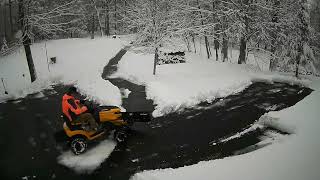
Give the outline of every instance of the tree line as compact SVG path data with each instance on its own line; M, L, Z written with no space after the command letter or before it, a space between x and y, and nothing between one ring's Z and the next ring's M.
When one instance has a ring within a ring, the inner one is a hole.
M90 36L94 38L96 34L107 36L115 34L126 34L133 33L138 36L133 45L148 46L154 48L155 58L154 75L156 71L156 65L159 49L165 42L177 38L183 39L188 49L191 50L191 46L196 46L196 39L200 38L205 47L207 57L211 58L215 51L217 61L220 55L217 51L221 50L222 61L228 60L228 49L235 47L239 49L240 53L238 59L239 65L247 62L247 52L255 50L260 50L270 55L270 70L274 71L288 64L295 66L295 75L299 75L299 67L308 65L313 69L316 58L320 56L319 34L320 30L320 2L316 0L312 1L304 0L57 0L53 1L47 0L2 0L1 6L10 14L4 21L12 26L12 13L16 12L18 16L17 20L19 28L11 28L11 36L20 32L21 36L17 38L9 37L4 38L24 45L26 52L30 71L34 71L32 67L32 57L29 45L34 41L47 39ZM36 79L35 72L31 73L32 80Z
M210 48L213 46L216 52L216 58L218 61L218 49L221 49L223 62L228 58L228 50L231 44L239 48L240 53L238 60L239 65L247 62L247 52L253 50L261 50L269 54L271 58L269 69L273 71L284 65L291 64L295 65L295 73L298 77L300 65L308 66L315 72L314 65L315 58L313 52L319 50L319 44L314 43L319 41L319 30L312 26L310 15L314 17L319 17L319 10L313 5L320 5L318 1L311 2L306 0L135 0L129 5L128 9L129 15L123 17L128 23L130 29L136 29L140 38L140 42L144 44L148 43L154 47L156 62L158 49L167 38L176 36L185 39L187 45L195 44L195 37L203 37L207 57L210 58L212 54Z

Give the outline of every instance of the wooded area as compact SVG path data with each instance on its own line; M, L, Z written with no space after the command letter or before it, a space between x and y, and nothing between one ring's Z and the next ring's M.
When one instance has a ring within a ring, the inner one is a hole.
M240 50L238 64L246 63L248 51L257 50L262 51L271 55L269 70L286 71L287 64L295 65L297 77L300 65L307 65L312 69L320 55L320 1L296 0L58 0L54 1L46 0L2 0L0 9L1 17L0 23L1 27L1 54L5 55L12 52L17 47L23 44L25 48L29 66L32 76L32 81L36 79L35 72L32 73L32 57L29 45L34 41L64 38L85 37L89 36L93 39L96 35L105 36L120 34L137 34L137 40L133 45L154 47L156 65L159 48L166 42L176 38L184 39L187 49L191 50L191 46L196 46L195 39L200 37L206 48L206 55L209 59L213 55L211 47L213 47L216 55L215 59L218 60L219 56L218 50L221 49L221 55L224 62L228 59L228 48L236 48Z

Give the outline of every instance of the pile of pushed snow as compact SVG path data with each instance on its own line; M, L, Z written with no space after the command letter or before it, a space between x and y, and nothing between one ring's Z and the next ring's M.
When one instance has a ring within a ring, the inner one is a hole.
M108 157L112 152L116 145L116 142L115 142L111 140L105 140L101 142L100 143L100 144L84 153L84 154L79 155L75 155L70 151L65 152L61 155L58 158L58 162L63 165L72 169L78 173L90 173L94 171L95 169L99 167L104 160L108 158Z
M175 169L169 169L146 171L136 174L131 178L132 180L163 179L169 180L174 179L181 179L185 180L192 179L200 179L204 180L209 179L229 180L238 178L252 180L258 179L261 180L282 180L286 179L295 180L299 180L303 179L308 180L320 179L320 174L319 170L320 164L320 158L319 154L320 150L319 131L320 123L319 119L320 115L319 109L320 103L320 79L311 84L315 91L294 106L277 112L270 112L261 117L261 121L269 121L267 123L276 125L289 130L295 134L285 137L269 146L247 154L199 163L191 166L187 166Z
M250 65L239 65L225 62L225 63L208 60L197 55L193 54L186 54L187 63L179 64L172 64L157 66L157 72L156 76L152 76L153 68L153 60L154 56L151 54L136 54L131 52L127 52L119 63L118 66L118 70L114 76L120 77L146 86L146 90L147 98L153 100L156 105L156 109L153 113L154 116L159 116L182 109L187 107L191 107L204 101L210 102L217 98L224 97L241 91L251 84L254 81L260 80L267 81L279 80L286 81L298 81L293 78L282 76L276 76L271 74L263 73L254 66Z
M9 98L14 98L23 97L30 93L37 92L48 87L53 83L74 84L80 89L81 93L85 95L90 99L95 101L100 104L108 105L121 105L121 95L119 89L109 82L102 79L101 75L104 67L108 62L124 45L120 39L104 38L92 39L67 39L50 41L43 43L37 43L32 45L31 48L34 62L38 77L37 81L31 84L30 83L30 78L24 52L22 48L17 52L9 56L4 57L0 59L0 77L3 78L5 86L9 94L5 96L3 86L1 86L0 101ZM46 52L47 52L49 58L52 57L57 57L57 63L48 66Z

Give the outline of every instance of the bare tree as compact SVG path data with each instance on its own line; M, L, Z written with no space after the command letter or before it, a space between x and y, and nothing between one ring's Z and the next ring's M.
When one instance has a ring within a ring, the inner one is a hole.
M75 0L62 4L50 4L51 1L40 1L22 0L18 1L19 8L20 28L22 32L22 43L24 47L31 78L31 82L35 81L37 77L30 46L32 42L32 39L41 37L45 38L49 38L53 36L58 32L66 32L66 27L71 24L75 22L74 16L75 17L81 16L72 10L75 8L72 5L77 1ZM37 8L40 4L42 8Z
M214 32L214 46L216 57L216 61L218 61L219 55L218 56L219 45L220 45L218 40L219 38L219 33L218 35L219 27L219 23L216 27L215 25ZM216 12L217 6L217 1L213 0L212 1L212 12ZM212 13L213 19L214 22L218 22L218 18L216 14L217 13Z
M115 22L114 27L115 33L116 35L118 30L117 29L117 22L118 24L117 19L117 0L114 0L114 24Z
M128 4L127 13L122 15L124 20L126 21L130 30L137 30L137 38L135 42L135 46L147 46L152 47L155 55L154 58L154 65L153 74L156 75L156 65L158 61L158 53L160 45L169 39L168 38L172 37L176 35L182 35L185 31L184 23L181 23L182 17L178 9L172 10L178 7L174 5L178 1L158 0L137 0Z
M9 0L9 11L10 25L11 35L14 33L13 24L12 9L12 0Z
M307 0L299 0L298 3L299 10L298 13L297 18L298 16L298 30L299 40L297 44L297 50L298 54L296 58L296 67L295 76L298 77L299 73L299 67L302 60L305 59L309 52L307 51L310 49L309 44L310 31L309 29L310 23L310 19L308 15L307 16L309 10L308 9Z
M210 58L210 54L208 38L206 35L204 35L205 43L206 51L208 60ZM201 11L199 12L200 16L201 25L203 26L205 25L204 22L203 16ZM199 11L201 8L199 1L200 0L197 0L197 4Z
M249 15L247 14L249 10L248 8L250 3L249 0L242 0L244 1L240 1L239 6L241 8L242 12L241 12L242 17L240 21L242 21L244 27L244 31L242 31L242 36L240 42L240 52L238 62L238 64L242 64L246 62L247 46L247 42L249 38L249 19Z
M104 6L105 10L105 34L108 36L110 36L110 15L109 17L110 13L110 5L109 7L110 0L105 0L105 8Z
M31 79L31 83L35 81L37 77L35 68L30 47L31 41L29 34L30 28L28 20L28 18L26 18L26 14L28 13L28 7L30 2L27 2L23 0L19 0L19 15L21 23L22 36L23 40L22 40L25 51L26 56L30 74Z
M103 36L104 35L102 27L102 23L101 20L99 7L97 5L97 1L95 0L91 0L92 4L92 6L93 6L96 13L96 14L98 21L99 28L101 36Z

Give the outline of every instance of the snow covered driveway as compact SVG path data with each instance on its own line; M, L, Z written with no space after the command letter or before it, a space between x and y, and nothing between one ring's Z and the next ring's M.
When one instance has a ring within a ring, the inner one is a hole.
M263 147L268 144L259 144L262 140L266 140L272 144L273 133L287 133L268 128L256 129L246 132L247 127L248 128L266 112L272 110L279 110L293 105L310 93L310 90L297 86L290 86L286 84L275 84L275 86L263 83L254 83L241 93L230 96L224 99L219 99L209 104L201 104L195 109L190 109L180 113L172 113L168 115L154 119L149 125L139 124L136 126L137 134L128 141L127 145L118 151L114 152L110 157L117 166L125 169L120 172L113 168L108 169L115 174L116 179L125 179L123 174L131 174L137 171L168 168L175 168L195 164L201 161L226 157L249 152ZM213 146L212 143L234 135L243 131L244 133L237 137ZM131 92L128 98L135 99L135 89L129 89ZM118 158L123 157L127 157L119 162ZM300 91L302 91L299 95L295 95ZM135 107L131 107L133 111ZM281 91L276 92L277 89Z
M266 129L249 131L227 141L223 140L250 127L264 113L271 110L278 110L293 105L309 94L312 90L299 86L280 83L271 84L261 83L254 83L242 92L208 103L203 103L192 109L187 109L182 113L172 113L154 120L148 124L141 123L134 126L135 134L127 140L127 144L118 144L108 158L91 174L80 175L58 163L57 159L61 154L61 150L57 148L53 133L61 128L61 123L58 119L60 115L60 99L67 87L59 86L26 97L18 100L0 104L0 141L1 147L0 158L4 162L0 164L1 174L1 179L9 179L26 177L44 179L56 178L61 179L129 179L134 173L144 170L163 168L174 168L197 163L204 160L208 160L245 153L260 147L258 142L270 135L270 130ZM123 106L129 111L148 109L153 110L152 102L145 100L145 88L120 79L109 80L120 88L124 88L131 92L127 98L123 98ZM214 146L215 141L223 139Z
M129 175L135 172L150 169L183 167L182 166L194 164L200 161L220 158L250 152L268 145L272 143L274 133L285 134L291 132L286 132L268 127L262 127L261 129L251 128L252 124L256 122L265 112L282 109L293 105L309 94L312 90L296 85L290 85L283 83L276 83L272 84L255 82L243 91L225 98L221 98L209 103L202 103L195 108L190 109L180 112L171 113L165 116L157 118L147 125L142 123L135 126L136 134L130 138L125 146L118 146L117 150L112 153L108 160L111 165L107 167L105 176L110 176L110 171L114 179L127 179ZM124 79L108 77L111 73L107 72L104 77L119 88L127 89L131 92L128 97L123 99L123 106L129 111L154 111L154 106L151 100L146 100L146 90L144 86L134 84ZM120 59L115 58L110 61L110 67L114 67ZM259 143L263 140L269 143ZM121 57L123 56L125 52L121 52ZM212 142L218 142L215 146Z
M137 131L128 141L126 145L118 145L108 158L92 175L77 175L71 170L57 163L57 157L62 153L55 147L54 132L62 127L59 119L60 109L56 108L60 106L60 99L66 88L61 86L28 96L27 98L0 104L1 111L0 116L0 142L1 146L0 155L2 162L0 166L2 179L20 178L26 176L32 177L33 175L41 179L57 178L80 179L91 178L102 179L106 177L113 179L127 179L136 172L141 170L184 166L193 164L203 160L219 158L232 155L244 148L254 145L259 142L259 137L264 137L263 132L253 131L233 140L214 146L210 145L212 141L231 135L249 126L270 108L281 109L294 104L310 93L310 90L302 87L283 84L275 84L255 83L241 93L207 104L200 105L197 109L189 110L181 114L174 113L154 120L149 124L136 124L133 128ZM139 103L130 107L131 102L140 97L139 92L143 91L143 87L132 84L128 82L123 82L131 92L128 98L124 99L124 107L131 110L139 109Z

